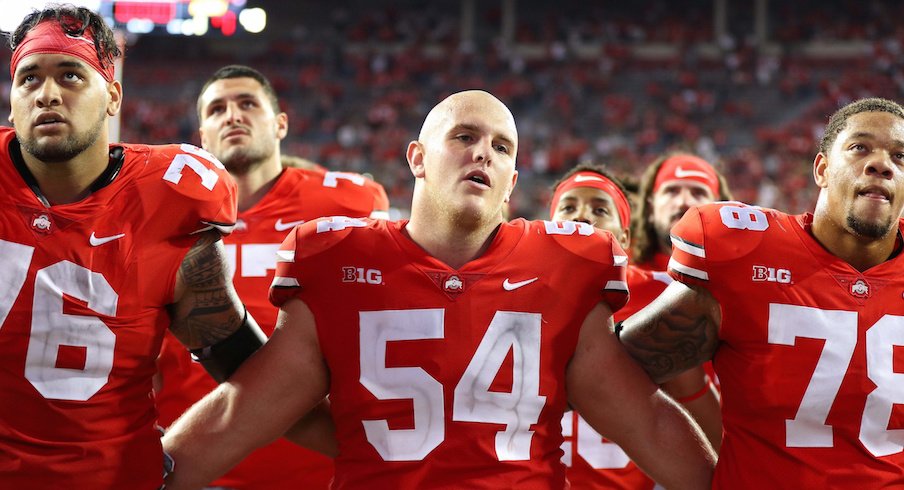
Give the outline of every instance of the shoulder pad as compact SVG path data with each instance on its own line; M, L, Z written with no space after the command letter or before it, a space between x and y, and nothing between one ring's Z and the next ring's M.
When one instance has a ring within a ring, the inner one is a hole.
M782 214L774 210L752 206L737 202L719 202L691 208L671 230L672 258L669 265L670 272L676 272L703 281L709 281L708 269L716 265L731 262L746 256L756 250L769 233L775 233L775 229L782 229L784 225L781 220Z
M184 217L185 229L190 233L216 228L225 233L229 232L236 221L237 205L237 192L235 183L222 164L208 152L188 144L176 145L149 146L141 145L124 145L127 158L144 160L145 169L139 183L141 192L158 195L160 209L178 209Z
M589 224L571 221L557 222L544 220L531 222L532 234L547 236L559 246L567 251L584 259L606 265L625 266L627 262L627 255L621 248L610 232L596 228Z
M296 260L307 258L321 253L331 248L348 237L357 228L373 227L373 221L365 218L353 218L342 216L333 216L320 218L305 223L297 227L289 236L294 236Z

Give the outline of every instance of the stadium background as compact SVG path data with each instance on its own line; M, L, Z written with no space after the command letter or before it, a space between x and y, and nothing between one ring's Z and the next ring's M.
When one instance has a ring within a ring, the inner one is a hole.
M904 94L904 1L798 0L789 3L772 0L595 1L457 0L413 1L352 0L343 2L316 0L292 2L229 0L230 8L259 7L266 11L267 27L254 35L225 22L212 18L204 35L171 35L162 25L142 34L127 34L121 141L149 143L198 142L195 102L202 81L223 64L241 63L253 66L271 78L291 123L282 153L300 156L334 169L368 173L385 186L397 216L407 216L413 182L403 155L429 108L448 93L471 88L487 89L509 104L519 129L519 183L511 203L511 216L546 217L550 183L577 162L605 163L622 176L637 176L661 151L687 149L715 162L724 171L737 199L790 212L809 210L816 198L811 173L816 145L828 116L840 105L863 96L882 96L901 102ZM9 79L4 76L0 103L8 109ZM184 12L192 1L175 1ZM114 2L97 2L109 9ZM8 73L8 54L2 60Z

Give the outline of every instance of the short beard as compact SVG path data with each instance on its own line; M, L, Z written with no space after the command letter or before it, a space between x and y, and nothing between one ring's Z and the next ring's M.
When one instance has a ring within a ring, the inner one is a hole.
M36 138L26 139L21 138L18 133L16 135L22 149L40 161L46 163L55 163L68 162L89 148L97 142L104 127L104 123L106 115L105 111L98 119L95 125L92 127L80 137L77 135L68 136L61 144L53 145L38 145Z
M273 154L259 148L240 148L222 157L216 156L226 168L229 173L235 175L246 175L257 167Z
M867 223L854 216L847 216L847 226L859 236L868 238L877 239L884 237L891 231L892 219L888 218L884 223Z

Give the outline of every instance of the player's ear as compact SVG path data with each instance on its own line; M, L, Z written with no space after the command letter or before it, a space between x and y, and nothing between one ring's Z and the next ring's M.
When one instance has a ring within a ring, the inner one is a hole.
M506 190L504 202L508 203L510 201L510 197L517 182L518 175L518 171L514 170L512 178L510 185Z
M630 246L630 238L631 236L630 227L622 227L621 231L622 232L615 236L619 244L623 249L627 251Z
M827 170L828 166L828 159L824 153L820 152L815 157L813 165L813 171L815 183L821 188L826 188L828 184Z
M288 130L288 117L286 113L280 112L276 117L277 132L276 130L277 137L280 141L286 137Z
M410 142L406 154L407 160L411 171L415 178L423 178L425 174L424 165L424 151L423 144L420 142L415 140Z
M119 113L121 107L123 90L121 83L117 80L107 83L108 99L106 110L107 116L114 116Z

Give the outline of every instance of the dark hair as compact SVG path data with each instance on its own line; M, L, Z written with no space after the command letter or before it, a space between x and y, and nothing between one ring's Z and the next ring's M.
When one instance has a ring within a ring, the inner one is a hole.
M607 168L601 165L585 162L575 166L567 172L552 185L551 190L553 194L560 185L577 173L582 172L591 172L596 173L605 177L614 183L625 196L629 198L629 193L619 178L615 177L613 173Z
M280 112L277 94L273 88L268 78L258 71L253 68L243 65L228 65L219 69L207 79L201 89L197 102L197 107L198 119L202 120L201 107L201 97L210 85L219 80L241 78L250 78L256 80L261 86L275 113Z
M12 33L8 35L8 45L13 52L20 45L27 35L34 27L43 22L52 20L58 22L63 32L71 36L82 36L87 30L93 38L96 52L101 67L105 68L113 63L122 53L116 42L113 32L101 16L84 7L77 7L67 4L49 6L41 11L34 11L26 17Z
M641 177L637 197L637 206L631 221L632 251L632 262L637 263L645 263L651 261L657 250L659 241L651 218L652 212L652 201L654 184L658 173L665 161L675 156L689 154L685 152L672 152L661 155L648 166ZM719 194L715 200L726 201L733 199L724 176L716 169L715 171L719 185Z
M849 118L854 115L865 112L884 112L892 114L900 118L904 119L904 107L893 101L882 98L868 98L855 101L844 106L838 110L830 117L825 129L824 134L819 144L819 152L827 155L839 133L843 131Z

